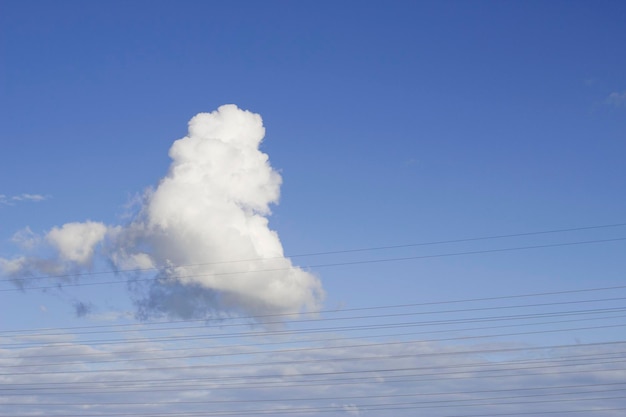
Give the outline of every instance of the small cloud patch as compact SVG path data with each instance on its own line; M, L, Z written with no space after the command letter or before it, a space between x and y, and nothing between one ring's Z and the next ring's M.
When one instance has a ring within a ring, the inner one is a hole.
M0 193L0 205L13 205L19 202L40 202L48 199L50 197L39 194L35 194L24 193L12 196L8 196Z
M606 100L606 103L610 105L618 107L626 104L626 91L622 91L624 92L614 92L609 95Z

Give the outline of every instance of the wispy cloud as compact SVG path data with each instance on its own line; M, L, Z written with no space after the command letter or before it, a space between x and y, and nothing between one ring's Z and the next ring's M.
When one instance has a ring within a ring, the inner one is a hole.
M624 328L623 301L626 289L607 288L584 292L542 293L512 298L507 296L478 300L441 300L434 302L321 311L319 315L285 323L277 317L269 319L283 327L271 329L251 328L248 318L224 317L219 324L200 321L158 321L135 323L129 315L103 317L81 327L35 328L7 331L0 334L0 401L4 415L40 415L43 408L48 416L105 415L247 416L324 417L377 416L411 417L424 414L430 417L530 415L541 416L571 415L590 417L622 417L626 408L624 354L626 342L618 330ZM104 410L96 415L81 410ZM89 311L90 305L76 306Z
M403 342L386 338L389 343L321 334L314 335L291 329L288 347L280 334L251 333L232 326L247 324L230 322L227 329L187 323L175 336L166 335L159 326L136 327L132 336L116 327L89 330L89 334L60 335L56 333L10 335L4 338L5 349L0 350L0 359L5 377L0 387L11 391L4 406L7 415L35 413L43 407L52 415L76 415L77 406L105 408L111 415L128 413L129 408L138 415L200 415L208 407L213 407L210 415L275 415L296 416L323 415L331 417L370 415L390 415L407 417L422 413L435 417L455 415L510 415L517 414L551 415L556 412L597 417L617 417L625 406L621 362L623 345L568 345L563 348L496 344L473 344L451 345L414 339ZM500 349L503 356L497 361L489 358L489 353ZM51 401L59 392L64 393L62 401ZM116 335L105 341L99 332ZM199 340L209 341L198 345Z
M624 92L613 92L607 97L606 102L607 104L615 106L621 106L626 104L626 91L622 91Z
M48 199L50 197L39 194L35 194L24 193L12 196L8 196L0 193L0 205L12 205L19 202L40 202Z

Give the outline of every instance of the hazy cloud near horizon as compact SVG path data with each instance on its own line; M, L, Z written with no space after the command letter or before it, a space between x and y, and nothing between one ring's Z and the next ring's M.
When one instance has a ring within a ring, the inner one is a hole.
M172 161L168 171L155 188L145 191L138 213L125 225L108 225L95 221L73 222L54 227L41 237L27 228L15 233L13 241L22 248L23 254L10 259L0 258L0 270L20 287L28 287L28 278L39 275L79 274L92 269L96 259L108 260L118 271L142 269L151 269L155 279L147 282L137 280L137 273L128 274L132 297L142 318L161 315L188 318L235 313L251 315L313 311L319 308L324 294L320 281L313 275L295 266L285 257L278 234L269 228L270 205L278 203L282 178L270 165L268 155L258 150L265 133L260 115L240 109L234 105L225 105L210 113L201 113L190 119L188 135L174 142L169 151Z

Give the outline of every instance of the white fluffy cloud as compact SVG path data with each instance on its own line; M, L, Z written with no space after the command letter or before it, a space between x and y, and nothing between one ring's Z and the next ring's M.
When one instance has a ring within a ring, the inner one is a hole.
M155 188L146 192L139 212L127 226L107 226L97 222L69 223L49 231L43 240L57 253L56 260L75 269L89 267L97 250L121 270L136 268L157 268L159 272L150 285L137 288L134 298L142 315L162 314L185 317L205 316L213 312L234 312L248 314L262 314L307 311L318 309L323 296L321 284L315 276L293 265L283 254L283 249L277 233L269 228L270 205L278 202L282 178L270 165L268 155L258 150L265 133L260 115L226 104L212 113L201 113L190 120L188 136L174 142L169 151L172 162L168 172ZM37 270L35 257L21 260L1 260L4 272L14 277L26 271Z
M52 247L56 249L62 260L69 261L82 265L90 263L94 253L95 246L102 241L107 231L107 227L101 223L89 221L82 223L67 223L60 228L55 226L46 236L46 239Z

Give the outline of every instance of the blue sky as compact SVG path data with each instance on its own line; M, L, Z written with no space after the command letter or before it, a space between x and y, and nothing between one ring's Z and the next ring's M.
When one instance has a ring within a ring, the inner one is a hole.
M230 103L261 116L266 133L260 148L282 179L279 204L272 204L268 227L277 232L286 256L622 223L626 209L626 68L624 16L626 5L617 1L492 2L316 1L151 2L3 1L0 5L0 167L0 259L7 261L31 254L30 262L55 259L54 248L44 243L31 252L14 242L26 226L43 243L52 229L73 222L99 222L109 228L139 224L133 216L147 187L156 188L171 166L168 151L174 141L187 135L187 122L195 115ZM292 258L291 263L316 276L324 290L323 309L386 306L619 286L624 284L624 241L467 255L325 267L319 265L624 238L624 226L511 238ZM0 325L11 330L134 323L133 297L124 284L15 292L5 267L1 295ZM620 327L606 330L559 332L512 337L507 341L517 346L600 342L624 339ZM80 267L82 272L111 271L115 243ZM619 308L620 301L587 302L608 296L583 293L577 298L597 308ZM87 305L90 314L76 318L76 305ZM112 272L96 278L126 281ZM91 344L75 335L78 350ZM152 235L144 237L144 245L157 244ZM59 278L50 278L45 285L58 285ZM358 413L346 404L343 414ZM547 301L573 301L555 296Z

